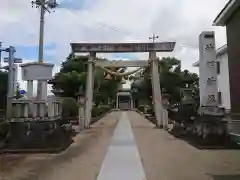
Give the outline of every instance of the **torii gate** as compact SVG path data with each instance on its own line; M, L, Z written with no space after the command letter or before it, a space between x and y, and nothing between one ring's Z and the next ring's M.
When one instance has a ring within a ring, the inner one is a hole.
M87 84L86 95L85 118L85 127L88 128L90 127L91 114L92 108L94 79L93 74L94 68L93 70L93 65L105 68L106 67L147 67L150 63L151 69L152 83L154 110L157 121L157 125L159 128L163 128L162 111L162 101L159 76L158 63L159 63L157 59L156 52L172 52L175 46L175 42L162 42L158 43L71 43L72 53L90 53L88 64ZM143 61L144 60L124 61L96 61L96 53L123 53L126 52L149 52L149 60Z

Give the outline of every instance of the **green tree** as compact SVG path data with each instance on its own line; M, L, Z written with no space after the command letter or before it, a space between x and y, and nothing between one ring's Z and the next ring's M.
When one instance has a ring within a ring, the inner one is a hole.
M160 81L161 91L170 95L170 99L171 103L176 103L180 102L180 89L183 88L188 87L192 88L195 93L195 98L198 99L198 75L194 73L190 73L188 70L181 71L181 61L173 57L166 57L159 60ZM149 67L144 69L141 73L141 77L135 79L131 87L133 95L136 99L142 98L142 99L151 97L152 95L152 89L151 78L150 69Z
M8 80L8 76L7 72L0 71L0 109L5 109L5 105L7 93L7 86Z
M66 61L62 62L60 72L54 76L53 80L49 81L52 86L54 94L58 96L69 97L75 98L80 86L82 86L84 90L86 90L87 68L87 63L89 56L75 56L71 54L67 57ZM106 80L104 70L98 67L94 67L94 88L93 90L94 100L97 105L102 104L108 104L109 101L115 100L117 91L122 78L114 76L110 79ZM114 71L119 70L117 67Z
M97 106L101 104L107 104L110 102L114 102L116 99L116 94L120 87L122 78L120 76L110 75L110 79L106 79L106 76L110 74L107 73L102 69L98 67L96 67L95 70L95 77L94 99ZM125 70L125 68L111 68L112 71L123 73Z
M5 111L6 103L7 91L8 77L8 73L0 70L0 141L4 139L5 139L6 135L8 131L8 125L5 120Z
M86 87L86 74L87 70L86 63L89 57L85 56L75 56L71 54L67 57L66 61L62 62L60 72L56 74L52 80L48 83L52 84L53 92L55 95L65 97L70 97L75 98L75 96L78 91L80 86Z

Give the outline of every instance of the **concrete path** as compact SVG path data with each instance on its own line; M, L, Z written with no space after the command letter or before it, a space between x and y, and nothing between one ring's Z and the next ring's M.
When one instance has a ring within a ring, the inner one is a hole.
M128 117L126 112L123 112L120 118L111 141L107 154L104 160L97 180L145 180L145 174L143 168L138 150L136 145L135 140Z

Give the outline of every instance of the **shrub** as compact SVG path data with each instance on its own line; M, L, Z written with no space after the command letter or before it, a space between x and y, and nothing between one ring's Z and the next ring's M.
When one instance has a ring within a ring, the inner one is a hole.
M93 107L92 112L92 117L97 117L102 115L106 113L110 110L110 107L108 106L103 106L99 107Z
M145 106L144 105L140 105L139 107L138 105L138 110L142 112L144 112L144 108Z
M6 138L6 136L9 130L9 124L5 121L0 121L0 140L1 140L5 138Z
M76 100L72 98L64 98L63 102L62 103L62 114L61 114L63 121L67 121L69 118L73 118L78 116L78 105Z

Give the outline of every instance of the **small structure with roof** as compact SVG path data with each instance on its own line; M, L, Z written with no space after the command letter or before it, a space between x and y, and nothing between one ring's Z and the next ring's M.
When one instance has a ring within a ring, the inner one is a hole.
M125 110L132 109L134 105L133 103L133 99L131 94L130 89L122 89L118 91L117 94L116 107L117 109L121 109Z

